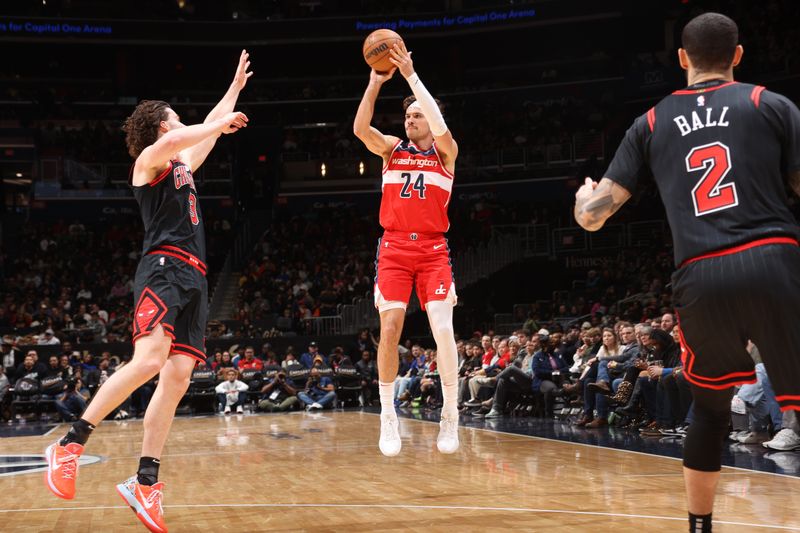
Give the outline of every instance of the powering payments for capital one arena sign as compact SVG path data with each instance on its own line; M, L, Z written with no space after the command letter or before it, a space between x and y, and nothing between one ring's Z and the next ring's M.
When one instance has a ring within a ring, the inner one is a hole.
M486 12L465 14L456 14L418 19L411 19L403 18L368 21L356 20L355 29L359 31L369 31L381 28L387 28L395 31L421 29L455 28L509 22L515 22L534 18L537 10L530 8L528 9L517 9L495 10Z

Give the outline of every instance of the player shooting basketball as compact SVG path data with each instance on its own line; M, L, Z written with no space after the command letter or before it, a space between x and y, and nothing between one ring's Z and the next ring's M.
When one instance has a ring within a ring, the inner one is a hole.
M385 229L378 246L375 304L380 314L381 332L378 353L379 388L382 411L379 447L385 456L396 456L402 448L393 400L394 381L398 371L398 348L411 289L415 288L422 307L426 311L436 344L444 399L437 445L441 453L454 453L458 448L457 374L457 353L453 327L453 308L456 297L448 246L444 234L449 228L447 211L452 189L458 147L445 122L438 104L425 87L414 69L411 54L402 42L391 48L391 63L396 67L386 73L371 72L369 83L358 109L353 132L374 153L384 159L380 224ZM405 77L414 95L404 100L406 141L391 135L386 135L371 126L375 102L382 85L392 77L397 69Z

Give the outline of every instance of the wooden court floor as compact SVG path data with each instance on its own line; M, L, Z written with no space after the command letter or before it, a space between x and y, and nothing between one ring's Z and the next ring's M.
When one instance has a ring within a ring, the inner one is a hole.
M687 530L679 460L566 442L465 428L461 429L462 450L450 457L436 452L437 424L401 418L403 451L397 458L384 458L377 449L379 418L374 414L352 411L176 419L162 459L161 480L165 482L165 514L170 532L345 531L349 533L367 531L615 531L659 532ZM44 488L42 471L0 477L0 532L146 531L114 491L114 485L136 472L142 431L142 421L105 422L96 429L85 454L100 456L102 461L81 467L76 498L71 501L56 499ZM715 516L715 532L800 530L800 479L724 467ZM61 426L48 436L0 438L0 455L39 454L66 426Z

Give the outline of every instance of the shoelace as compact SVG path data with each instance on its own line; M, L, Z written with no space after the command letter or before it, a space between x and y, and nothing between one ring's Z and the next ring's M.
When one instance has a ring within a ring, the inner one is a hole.
M457 426L458 420L448 417L441 417L441 428L447 437L452 437L457 431Z
M77 466L77 462L78 456L74 454L69 454L64 456L57 459L58 465L61 469L61 477L68 479L74 479Z
M383 421L382 425L383 435L384 438L391 439L395 438L395 433L394 428L398 421L394 419L388 419L388 418Z

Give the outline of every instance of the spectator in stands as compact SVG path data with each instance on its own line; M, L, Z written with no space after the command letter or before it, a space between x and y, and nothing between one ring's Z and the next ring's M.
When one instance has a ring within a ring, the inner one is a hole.
M90 372L97 370L97 366L94 362L94 358L91 353L86 352L83 356L81 366L85 376Z
M59 359L59 366L63 372L64 378L66 381L72 378L74 372L73 368L67 355L61 355Z
M217 371L217 379L222 380L226 374L227 370L236 367L234 367L231 355L229 351L223 351L219 362L214 364L211 369Z
M58 356L53 355L49 357L47 369L43 375L39 375L41 395L42 400L55 401L61 395L65 388L68 377L60 366Z
M309 369L313 367L313 362L316 357L322 357L324 363L327 365L327 359L324 355L319 352L317 343L313 341L308 345L308 351L303 353L300 358L300 362L304 367Z
M540 335L535 337L527 341L523 357L515 359L514 363L498 374L495 391L489 411L484 411L485 406L473 415L477 418L502 418L506 403L532 389L533 377L533 361L540 345Z
M263 370L264 365L262 360L255 358L255 352L253 346L247 346L244 351L244 357L239 359L238 364L238 368L240 372L247 370L255 370L259 371Z
M261 399L258 404L258 409L263 411L272 412L285 412L294 408L298 403L297 391L290 382L286 380L286 374L282 369L271 379L264 384L261 390Z
M0 417L4 420L10 419L10 412L9 408L11 399L11 395L8 393L11 384L5 372L5 367L0 364Z
M468 409L464 404L469 398L469 381L478 374L478 371L481 370L484 356L484 352L483 345L477 342L468 346L467 353L468 359L463 363L459 369L459 390L458 394L459 408Z
M653 361L647 366L646 375L639 377L638 383L641 387L644 406L651 421L640 433L646 436L661 436L661 430L674 428L676 424L672 417L678 414L669 412L669 400L664 389L660 384L665 377L671 374L680 363L680 347L675 344L671 336L662 329L653 329L650 338L650 343L653 353Z
M307 410L321 409L335 404L336 398L333 381L329 377L321 376L318 368L312 368L307 381L305 390L298 393L297 396L305 406Z
M748 431L736 439L740 444L760 444L770 440L769 426L771 422L776 433L781 430L782 416L764 365L762 362L756 346L749 340L747 348L754 360L757 380L755 384L743 384L736 394L745 404L748 416Z
M365 328L360 331L358 336L351 351L354 357L361 354L365 351L369 351L374 354L376 350L377 343L375 339L368 328Z
M627 332L625 337L620 344L617 340L617 336L612 328L604 328L602 336L602 345L596 357L597 363L597 376L596 381L587 384L587 389L592 393L598 393L608 395L612 394L611 381L608 368L610 363L614 362L612 369L625 360L623 354L625 347L632 342L634 329L632 324L627 323L623 323L619 330Z
M86 408L86 400L81 393L82 389L84 388L80 378L72 378L67 383L67 387L55 403L56 408L64 422L71 422L77 420Z
M424 355L419 345L414 345L410 351L401 355L401 357L398 374L394 381L394 399L396 403L399 397L403 395L410 384L412 379L416 376L418 370L419 360L421 356L424 362Z
M372 398L378 394L378 379L377 368L372 358L372 351L364 349L361 354L361 358L357 361L355 365L361 380L362 393L365 405L371 404Z
M479 398L481 394L480 389L485 388L491 389L491 396L493 396L498 374L510 364L512 351L516 354L518 350L518 344L515 340L510 344L508 339L499 339L497 343L497 350L493 358L489 361L488 366L482 366L469 381L470 399L464 405L468 407L480 407L482 402ZM485 354L483 360L485 363L487 359Z
M43 373L36 369L34 363L34 358L30 354L25 356L24 360L17 368L14 374L13 382L16 383L21 379L25 378L37 380Z
M54 331L48 327L40 337L36 344L43 345L58 345L62 342L56 337Z
M238 414L243 412L243 407L246 402L247 398L248 385L237 379L237 373L235 369L228 369L226 373L226 380L218 384L215 389L217 396L220 410L225 414L229 414L234 407Z
M558 341L551 342L548 335L543 334L540 330L541 348L534 356L532 362L532 377L531 390L540 393L543 399L545 416L551 419L554 415L554 400L559 386L563 384L563 380L569 378L569 363L555 351Z
M660 321L660 329L667 332L671 334L672 330L676 323L673 313L664 313Z
M293 353L289 352L290 353L287 353L284 359L281 363L281 368L285 369L290 365L295 364L299 364L296 359L295 355Z
M584 392L584 413L582 418L575 424L580 427L595 428L606 426L608 422L608 403L606 395L611 391L607 380L604 384L605 388L598 392L598 386L590 387L588 385L597 381L601 355L604 361L608 361L613 357L620 356L621 348L612 328L603 328L601 345L596 354L586 361L586 370L580 379L583 383L582 388ZM594 417L595 406L597 410L597 418Z

